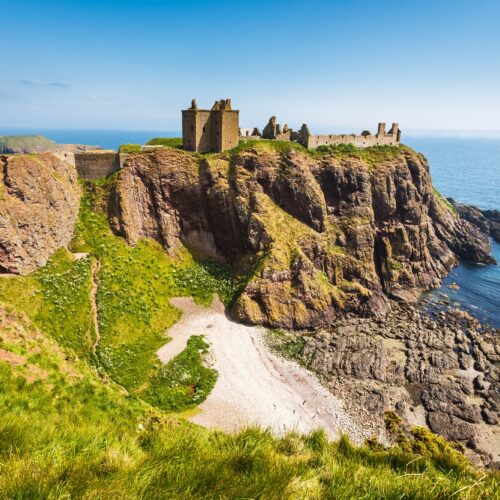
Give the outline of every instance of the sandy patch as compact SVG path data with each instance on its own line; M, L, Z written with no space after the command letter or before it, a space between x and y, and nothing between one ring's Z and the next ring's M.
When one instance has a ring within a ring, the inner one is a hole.
M202 334L210 344L213 367L218 371L218 379L214 389L205 402L200 405L200 412L188 419L193 422L207 427L232 431L255 424L279 434L289 431L307 432L322 427L332 439L345 432L357 443L366 437L363 432L345 412L341 401L331 394L318 380L316 376L304 368L271 352L263 340L264 330L259 327L251 327L233 322L226 317L223 306L217 299L210 308L199 307L190 299L182 298L171 302L185 313L180 321L166 333L173 340L158 350L158 357L165 363L184 349L190 336Z

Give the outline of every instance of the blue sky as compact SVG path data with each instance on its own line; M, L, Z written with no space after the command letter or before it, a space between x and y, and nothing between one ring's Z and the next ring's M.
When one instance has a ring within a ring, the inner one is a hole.
M0 128L28 127L179 130L181 109L195 96L201 106L210 106L216 98L230 97L240 112L242 126L263 126L272 113L295 128L306 121L314 131L375 129L377 121L399 121L403 130L500 130L500 0L341 1L227 1L89 0L69 1L0 0Z

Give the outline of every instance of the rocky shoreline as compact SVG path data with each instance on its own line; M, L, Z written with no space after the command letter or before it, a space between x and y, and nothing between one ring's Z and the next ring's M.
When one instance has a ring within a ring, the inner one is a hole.
M384 426L384 416L387 411L395 411L400 415L407 426L427 426L436 433L465 446L467 456L480 465L498 469L500 462L500 430L498 425L500 414L499 378L500 345L498 341L500 330L481 324L466 312L452 308L428 314L416 306L394 303L391 312L383 319L362 318L349 314L333 326L306 332L289 332L271 336L271 343L280 351L294 358L319 374L329 389L344 402L349 413L383 443L391 440Z
M484 233L491 236L495 241L500 242L500 210L483 210L475 206L463 204L456 201L452 198L446 198L456 210L461 218L471 223Z

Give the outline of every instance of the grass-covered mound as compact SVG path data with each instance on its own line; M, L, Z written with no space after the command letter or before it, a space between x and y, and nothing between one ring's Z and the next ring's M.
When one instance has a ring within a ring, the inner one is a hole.
M39 332L26 317L0 307L0 490L0 498L280 498L494 498L498 488L497 476L476 473L448 447L425 436L417 438L419 455L399 448L384 450L377 446L353 447L346 438L331 444L320 431L303 437L292 433L280 438L255 428L232 435L209 431L164 415L132 395L128 395L113 383L104 384L85 360L77 360L72 349L61 348L54 340Z
M124 144L119 146L119 153L126 154L141 152L142 148L141 145L137 144Z
M146 145L155 146L164 146L178 148L182 148L182 138L153 138L146 143Z

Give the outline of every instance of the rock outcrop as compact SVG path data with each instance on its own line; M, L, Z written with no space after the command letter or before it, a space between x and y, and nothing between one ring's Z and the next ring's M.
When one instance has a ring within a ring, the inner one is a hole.
M468 447L471 458L484 465L500 464L500 436L498 424L500 418L499 371L500 354L497 330L481 325L466 313L456 309L436 311L429 315L410 305L394 305L392 310L383 321L375 321L350 315L338 321L333 327L321 328L309 333L290 333L271 337L274 346L296 354L296 358L311 369L321 374L332 392L343 400L347 410L375 435L384 440L385 436L384 413L392 409L401 415L408 426L427 426L434 432Z
M413 302L424 290L437 286L459 257L491 263L489 241L475 226L457 216L433 190L427 162L423 156L405 148L393 148L389 152L358 155L337 154L313 155L291 149L285 152L256 149L204 158L167 148L155 152L130 155L120 175L117 187L120 230L131 243L143 237L155 238L172 254L183 244L205 255L223 260L245 279L241 294L232 309L233 316L242 321L289 328L305 328L332 323L348 311L384 316L390 308L389 298Z
M486 234L491 236L495 241L500 242L500 210L482 210L477 207L456 202L456 201L451 198L447 199L457 211L461 218L468 221L477 227L481 231Z
M50 154L43 154L34 156L23 155L9 156L0 156L0 271L24 274L28 273L45 264L55 250L68 244L71 238L79 208L80 192L76 171L74 167Z

